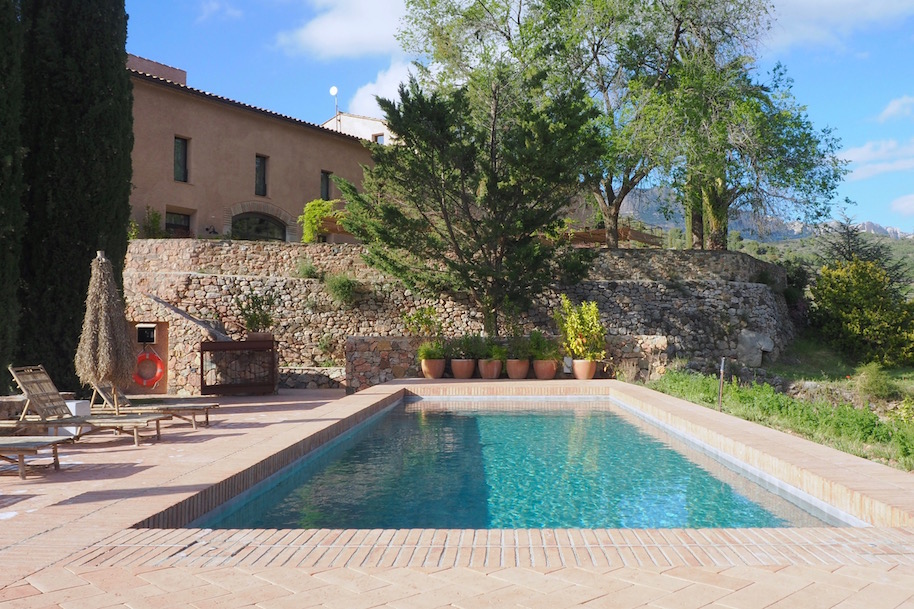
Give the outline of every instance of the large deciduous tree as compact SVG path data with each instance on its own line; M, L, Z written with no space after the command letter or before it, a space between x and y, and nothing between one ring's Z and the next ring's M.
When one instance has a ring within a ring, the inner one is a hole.
M560 226L563 210L580 185L582 170L591 166L598 155L599 141L591 122L592 112L582 88L552 93L545 91L543 77L527 73L516 64L500 64L470 75L463 87L427 92L414 80L400 89L398 101L378 100L397 143L373 148L374 167L365 170L364 193L358 193L350 183L339 182L348 206L345 226L365 244L368 262L416 289L467 293L482 313L488 333L498 333L499 310L528 306L532 297L560 275L574 282L588 270L589 251L570 248L548 238L546 234Z
M844 162L837 158L838 141L828 129L817 131L791 94L789 81L780 66L774 70L770 84L764 85L754 82L751 77L752 59L747 57L723 58L714 46L692 45L672 72L675 83L673 105L682 124L680 138L681 164L674 172L687 215L691 220L694 247L705 246L709 249L726 249L729 215L737 209L762 217L796 214L808 221L819 220L827 215L835 191L845 171Z
M23 244L20 299L22 306L19 358L25 362L44 363L60 387L78 387L73 361L83 318L91 262L97 250L104 250L120 275L127 246L132 144L132 93L126 66L126 14L123 0L22 0L22 20L25 35L22 58L25 104L23 109L22 142L26 149L23 174L27 186L23 205L28 216Z
M544 21L550 46L558 50L559 65L555 71L571 81L584 81L601 111L599 120L607 146L591 192L605 224L607 246L618 247L618 222L622 203L629 194L658 170L665 174L679 156L679 120L669 96L676 85L670 73L680 60L684 47L690 44L710 44L734 54L751 47L767 27L768 3L760 0L544 0L549 17Z
M21 162L22 152L20 139L21 95L21 28L18 0L0 0L0 321L0 369L4 370L13 358L18 338L19 303L18 299L19 269L24 217L21 201ZM0 393L4 393L8 380L4 372L0 377Z

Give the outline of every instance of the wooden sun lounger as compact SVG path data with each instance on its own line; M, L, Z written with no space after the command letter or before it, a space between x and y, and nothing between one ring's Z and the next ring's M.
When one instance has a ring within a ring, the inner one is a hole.
M54 469L59 471L60 467L58 455L58 444L71 441L72 438L48 436L1 436L0 441L0 459L11 463L18 464L18 472L21 479L26 479L26 468L25 455L37 455L39 450L50 447L52 451Z
M60 393L43 367L43 365L18 367L9 366L10 372L26 398L26 402L18 421L0 421L0 426L45 430L66 427L76 428L73 440L94 431L110 430L133 433L135 445L139 445L139 429L148 427L149 423L155 423L156 439L161 439L160 421L172 418L165 414L138 414L73 416Z
M93 384L93 394L91 402L93 413L113 413L120 414L131 413L138 414L153 413L166 414L190 422L193 428L197 430L197 415L204 415L204 426L209 426L209 411L218 408L220 404L214 403L176 402L166 402L136 405L132 404L119 388L104 384L98 385ZM100 398L101 402L96 404L96 398Z

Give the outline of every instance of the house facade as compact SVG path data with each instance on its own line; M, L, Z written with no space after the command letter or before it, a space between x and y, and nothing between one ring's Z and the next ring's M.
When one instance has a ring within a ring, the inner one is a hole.
M142 225L148 209L159 213L164 221L164 229L174 237L215 237L228 235L242 239L263 239L295 242L301 239L301 228L296 222L306 203L317 198L332 199L341 195L330 177L339 176L359 185L363 179L361 165L370 163L370 153L358 137L188 87L184 71L130 55L128 66L133 86L134 125L132 218ZM344 236L331 234L328 241Z

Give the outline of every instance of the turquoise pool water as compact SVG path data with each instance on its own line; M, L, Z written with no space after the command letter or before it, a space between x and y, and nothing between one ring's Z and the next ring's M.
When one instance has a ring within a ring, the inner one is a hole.
M400 405L315 456L303 460L247 499L193 525L208 528L473 528L661 528L822 526L823 522L702 457L693 455L691 459L671 446L672 440L660 438L602 404L566 404L559 410L534 410L471 408L450 409L447 403L429 404Z

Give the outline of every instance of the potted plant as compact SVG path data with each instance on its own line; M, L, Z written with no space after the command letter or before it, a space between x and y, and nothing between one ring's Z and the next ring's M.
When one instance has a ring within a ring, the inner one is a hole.
M530 344L530 340L524 336L519 334L513 336L508 340L507 347L507 352L506 369L508 377L512 379L523 379L527 378L529 372L531 352Z
M446 364L444 344L439 340L425 341L417 348L417 356L424 377L430 379L437 379L443 376Z
M507 356L507 349L492 339L486 340L486 352L484 357L480 358L478 363L480 375L483 379L497 379L501 374L503 364Z
M466 334L451 342L450 346L451 356L451 370L454 378L459 379L467 379L472 377L476 366L476 360L485 356L485 340L479 335Z
M239 314L247 332L245 340L273 340L273 334L267 331L274 324L274 320L271 309L275 304L275 297L271 294L264 294L250 293L245 301L236 296L235 303L239 310Z
M586 301L577 306L573 305L565 294L561 294L561 309L555 312L555 319L561 335L563 349L573 360L573 371L576 379L592 379L596 371L597 361L605 358L606 331L600 317L596 302Z
M529 348L533 363L534 374L537 379L554 379L558 370L558 362L560 354L558 344L552 339L547 337L537 329L530 333L529 339Z

